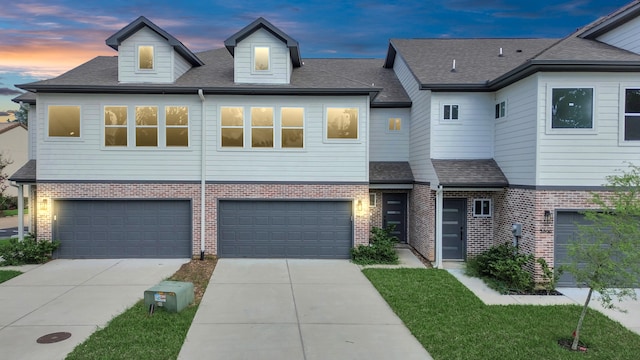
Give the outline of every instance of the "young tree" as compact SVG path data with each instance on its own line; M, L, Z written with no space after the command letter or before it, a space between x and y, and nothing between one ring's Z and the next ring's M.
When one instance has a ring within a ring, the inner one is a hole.
M28 120L29 104L25 104L21 102L20 103L20 108L14 113L15 117L15 121L18 122L22 123L23 125L28 127Z
M600 303L607 308L616 308L613 302L614 298L621 300L625 298L637 299L634 287L640 286L640 167L630 164L627 171L607 177L609 192L605 194L593 194L591 200L599 209L584 212L589 225L579 225L579 234L575 240L568 244L568 251L570 262L564 269L573 274L579 286L583 285L589 289L574 335L572 349L577 350L580 332L593 291L600 293Z
M6 182L8 175L4 171L5 168L13 162L3 156L3 155L0 151L0 210L4 209L7 199L4 195L4 191L6 190L8 186Z

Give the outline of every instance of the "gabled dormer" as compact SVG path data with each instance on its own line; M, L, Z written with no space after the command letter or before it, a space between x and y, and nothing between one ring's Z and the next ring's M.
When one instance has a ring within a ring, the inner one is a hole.
M106 40L107 45L118 51L118 81L122 83L172 83L192 67L200 66L205 64L177 39L146 18L141 16Z
M637 35L640 33L640 1L635 1L627 5L587 26L585 30L579 35L579 37L598 41L639 54L640 54L640 36Z
M302 66L300 56L298 42L261 17L224 41L225 46L234 58L234 83L271 84L289 84L293 68Z

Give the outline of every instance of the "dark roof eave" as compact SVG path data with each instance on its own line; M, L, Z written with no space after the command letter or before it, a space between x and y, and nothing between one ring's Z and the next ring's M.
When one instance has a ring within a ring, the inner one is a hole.
M485 184L481 183L440 183L443 187L448 188L499 188L506 187L510 184L506 183L489 183Z
M204 86L200 87L196 86L182 87L148 86L89 86L67 85L63 86L59 85L42 85L30 86L31 84L15 85L19 88L33 92L54 93L98 93L121 94L196 94L201 89L208 94L254 95L366 95L370 95L383 90L380 88L274 88L252 87L208 87Z
M372 184L413 184L414 182L414 180L410 179L412 180L370 180L369 183Z
M637 3L628 9L584 31L578 35L578 37L588 39L595 39L611 30L624 24L631 20L635 19L640 13L640 3Z
M372 108L409 108L413 105L411 101L405 102L385 102L379 101L377 102L375 101L370 104L371 109Z
M440 84L429 84L425 83L420 85L420 90L430 90L436 92L461 92L459 91L472 92L494 91L505 87L537 72L545 71L550 72L558 72L562 71L573 72L584 72L589 71L594 72L635 72L640 71L640 61L600 61L596 62L592 61L556 60L530 60L510 71L493 80L482 83Z

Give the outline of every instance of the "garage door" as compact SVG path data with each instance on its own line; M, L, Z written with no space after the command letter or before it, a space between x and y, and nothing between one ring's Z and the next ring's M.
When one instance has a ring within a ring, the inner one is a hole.
M556 268L562 265L568 264L569 260L568 261L567 245L577 237L578 232L578 228L577 224L586 225L588 223L583 214L574 211L568 212L557 212L556 217L555 231L554 260ZM558 284L560 286L575 286L575 280L572 275L566 272L561 275Z
M191 201L149 200L56 200L54 206L54 239L60 241L61 245L54 255L60 258L90 258L94 259L109 258L191 258Z
M345 259L349 258L352 245L352 206L350 201L220 201L218 209L219 233L218 240L220 257L283 258L294 258Z

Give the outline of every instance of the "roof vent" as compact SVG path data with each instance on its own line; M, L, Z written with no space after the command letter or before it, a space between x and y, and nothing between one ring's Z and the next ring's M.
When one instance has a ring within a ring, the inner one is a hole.
M502 57L503 57L503 49L501 46L499 49L499 55L497 56Z
M520 49L517 49L516 51L517 53L521 53L524 51Z
M454 58L453 60L451 72L456 72L456 61Z

